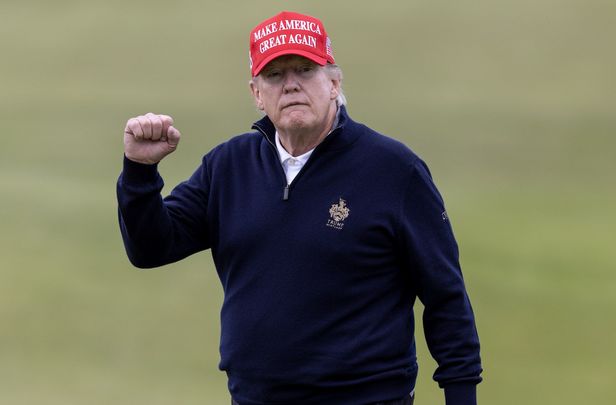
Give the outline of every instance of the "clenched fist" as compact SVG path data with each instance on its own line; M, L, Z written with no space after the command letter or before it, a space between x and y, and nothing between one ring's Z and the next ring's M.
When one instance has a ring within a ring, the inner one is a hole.
M180 133L177 129L173 127L173 120L170 116L147 113L148 114L130 118L127 122L124 132L124 152L127 158L138 163L149 164L154 164L159 162L166 156L175 150L180 140Z

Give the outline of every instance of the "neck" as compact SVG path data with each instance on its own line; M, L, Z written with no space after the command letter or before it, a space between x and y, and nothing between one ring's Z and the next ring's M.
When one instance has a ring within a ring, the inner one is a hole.
M287 152L293 156L299 156L313 149L324 140L331 130L335 121L337 112L337 107L335 103L328 113L327 118L323 124L317 128L312 128L308 129L300 128L296 130L283 130L276 128L282 145Z

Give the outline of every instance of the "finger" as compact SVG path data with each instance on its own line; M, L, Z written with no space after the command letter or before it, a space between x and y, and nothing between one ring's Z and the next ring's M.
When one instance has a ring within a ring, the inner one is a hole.
M137 119L142 129L143 133L143 137L148 140L152 138L152 125L149 119L145 116L138 116Z
M158 115L151 113L146 114L146 116L149 120L151 122L152 128L152 138L150 138L154 141L157 141L161 139L163 127L163 124L161 120Z
M169 127L173 125L173 118L167 115L158 115L161 120L163 125L161 141L167 141L167 132Z
M177 146L180 140L181 133L180 135L180 133L175 127L171 126L168 128L167 135L167 142L170 146L175 147Z
M158 115L160 116L163 123L163 134L161 138L161 141L165 141L166 142L168 138L168 130L173 124L173 118L167 115Z
M132 118L127 121L127 123L125 129L125 133L127 133L133 136L136 140L140 140L143 139L143 133L141 127L138 122L136 118Z
M173 125L174 121L172 117L168 115L160 114L158 115L163 122L167 122L169 125L169 126Z

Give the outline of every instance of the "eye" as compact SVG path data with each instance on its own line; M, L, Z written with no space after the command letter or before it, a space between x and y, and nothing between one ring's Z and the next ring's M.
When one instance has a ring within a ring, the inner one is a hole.
M299 67L298 71L301 73L307 73L311 72L315 69L314 65L310 64L306 64Z
M272 69L265 72L265 77L270 79L278 77L282 74L281 73L280 71L275 69Z

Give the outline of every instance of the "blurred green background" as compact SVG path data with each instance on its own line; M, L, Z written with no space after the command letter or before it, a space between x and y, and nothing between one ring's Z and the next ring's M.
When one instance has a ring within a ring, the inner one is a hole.
M225 376L218 370L219 308L223 294L208 251L160 270L138 271L127 262L116 221L115 182L122 165L122 128L129 117L151 111L172 115L184 137L177 152L160 165L168 189L191 174L209 148L247 129L258 116L248 92L247 34L255 24L285 8L319 16L331 35L336 59L343 69L350 113L355 119L407 143L428 162L445 199L460 244L464 273L478 321L485 372L478 392L481 404L616 404L616 253L616 191L614 185L616 169L615 2L607 0L419 1L344 2L340 1L58 1L0 0L0 51L0 229L0 404L228 404ZM420 372L417 390L419 404L444 403L441 392L431 378L434 367L419 329Z

